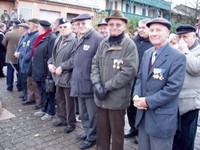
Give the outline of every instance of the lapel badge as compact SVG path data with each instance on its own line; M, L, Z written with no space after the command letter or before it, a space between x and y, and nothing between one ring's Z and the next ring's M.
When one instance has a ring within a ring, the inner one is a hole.
M113 62L113 68L115 68L120 69L123 64L123 60L119 59L114 59Z
M28 48L30 45L30 41L28 40L26 44Z
M26 42L23 42L22 45L22 47L25 47L26 46Z
M84 45L83 48L83 50L88 51L90 49L90 45Z
M163 76L166 70L167 69L154 68L153 71L153 78L159 80L163 80L164 78L164 76Z

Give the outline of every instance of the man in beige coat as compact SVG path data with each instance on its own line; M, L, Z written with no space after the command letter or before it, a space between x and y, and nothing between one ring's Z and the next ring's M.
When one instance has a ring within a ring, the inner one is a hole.
M19 32L18 25L20 22L19 20L15 20L13 23L13 30L10 31L6 33L4 38L2 42L2 43L6 48L7 49L6 56L6 61L5 61L7 64L7 78L6 76L7 89L8 91L12 91L13 90L14 72L15 71L17 71L17 87L18 91L21 91L21 85L18 72L18 68L17 63L18 65L17 59L14 55L15 52L20 38L21 36Z

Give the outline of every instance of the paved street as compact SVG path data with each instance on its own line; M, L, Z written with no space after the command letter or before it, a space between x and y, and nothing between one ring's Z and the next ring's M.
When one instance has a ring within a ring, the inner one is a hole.
M0 121L0 150L62 150L79 150L79 146L81 142L78 142L75 138L76 134L82 133L81 123L78 122L75 132L68 134L63 133L63 127L52 127L52 123L56 118L51 121L42 121L40 118L33 116L34 111L33 105L27 106L23 106L20 101L19 94L15 87L13 92L9 92L6 90L5 79L0 78L0 98L5 108L16 116L10 120L6 120ZM134 142L134 138L127 140L126 138L125 142L124 150L137 150L137 146ZM197 138L196 139L195 150L200 150L200 128L198 128ZM95 145L94 147L88 150L95 150ZM128 127L126 126L125 130L128 130ZM127 125L127 120L126 123Z

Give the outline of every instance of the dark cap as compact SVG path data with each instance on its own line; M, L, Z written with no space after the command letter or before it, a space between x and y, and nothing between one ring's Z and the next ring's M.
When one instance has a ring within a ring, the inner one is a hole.
M89 20L93 17L88 14L81 14L75 18L75 21L88 20L89 18Z
M181 26L177 27L176 31L177 35L179 35L191 32L196 32L196 28L194 26L187 24L183 25L179 25Z
M44 27L48 27L52 24L51 23L45 20L41 20L40 19L39 24Z
M31 23L39 24L39 19L33 18L29 20L27 21L29 22L33 22Z
M171 31L171 23L167 20L163 18L155 18L153 19L145 25L148 27L152 26L151 25L156 23L161 24L167 27L169 31L170 29Z
M128 21L128 19L124 17L123 13L122 12L118 10L114 10L110 15L110 16L105 19L107 23L110 19L118 19L123 20L126 24Z
M98 23L98 27L102 25L108 25L106 21L105 20L102 20Z
M13 24L17 25L21 23L21 21L17 19L14 19L13 22Z
M26 23L22 23L17 26L22 27L26 29L29 29L29 25Z
M62 17L62 18L59 19L58 25L61 25L66 23L70 21L68 20L67 19Z

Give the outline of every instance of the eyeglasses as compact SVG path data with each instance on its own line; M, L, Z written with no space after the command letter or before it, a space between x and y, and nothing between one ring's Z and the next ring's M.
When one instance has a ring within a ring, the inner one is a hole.
M80 21L82 22L77 22L76 25L78 26L82 25L83 26L87 23L84 21Z
M59 26L60 29L66 29L68 27L66 26Z
M108 25L109 27L113 27L116 26L118 28L122 26L124 24L122 23L123 24L118 23L114 24L115 23L109 23Z

